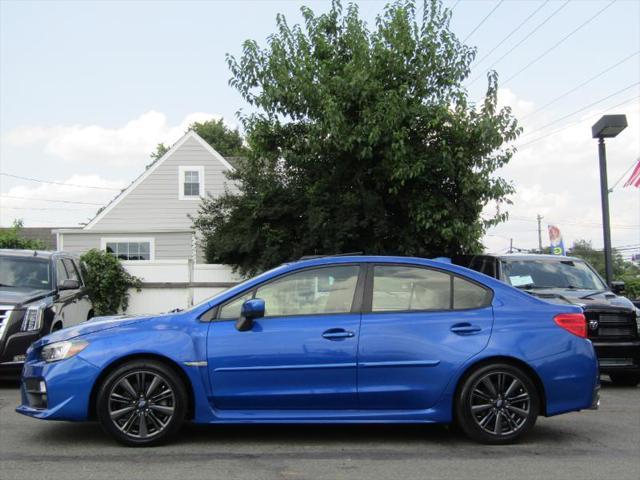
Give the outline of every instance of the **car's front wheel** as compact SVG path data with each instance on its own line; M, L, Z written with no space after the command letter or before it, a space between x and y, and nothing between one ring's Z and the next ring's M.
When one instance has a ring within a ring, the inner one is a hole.
M472 439L486 444L504 444L516 441L532 428L536 421L539 410L540 402L536 387L527 373L513 365L500 363L484 366L474 371L464 379L456 403L456 419L462 430Z
M96 413L103 429L121 443L131 446L150 446L162 443L179 430L186 417L188 399L184 383L171 367L154 360L134 360L121 366L109 374L102 383L97 395Z
M611 373L610 377L613 383L617 385L624 386L634 387L640 384L640 374L634 373Z

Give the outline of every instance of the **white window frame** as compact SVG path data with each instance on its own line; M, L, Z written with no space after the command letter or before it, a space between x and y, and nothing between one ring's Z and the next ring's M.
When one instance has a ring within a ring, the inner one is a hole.
M193 200L200 201L203 196L204 198L205 186L205 170L204 166L178 166L178 182L179 200ZM184 195L184 188L185 172L197 171L199 178L199 195Z
M150 256L149 260L121 260L124 261L129 262L129 261L137 263L153 261L155 260L155 237L102 237L100 240L100 247L101 251L106 251L106 247L107 243L149 243L150 247L149 254L150 252Z

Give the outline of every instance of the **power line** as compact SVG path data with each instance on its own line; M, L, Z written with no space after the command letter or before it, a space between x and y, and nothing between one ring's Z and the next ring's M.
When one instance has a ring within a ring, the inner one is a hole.
M504 2L504 0L500 0L494 7L476 26L464 39L463 42L464 44L485 22Z
M30 177L26 177L7 173L1 172L0 171L0 175L13 178L35 182L40 183L51 184L74 187L104 190L117 191L122 190L118 188L93 186L76 184L61 182L43 180Z
M22 200L37 201L53 202L69 204L80 204L84 205L103 206L103 204L99 203L81 202L77 201L59 200L54 199L36 198L24 197L20 196L4 195L0 195L1 198L20 199Z
M547 17L522 39L517 43L497 60L492 63L487 69L487 71L491 70L494 66L502 60L517 48L529 38L552 18L564 8L568 5L570 0L566 0L560 7L555 10ZM468 86L470 86L483 76L485 74L480 74L471 81Z
M457 0L451 8L451 12L453 12L460 2L462 0Z
M0 210L5 209L17 210L40 211L47 211L51 210L68 212L69 211L82 211L86 212L86 208L75 208L77 209L69 208L51 208L47 207L43 208L23 207L6 206L0 205Z
M555 135L574 126L584 122L584 121L588 119L584 119L577 122L573 122L565 126L522 144L517 145L518 148L521 148L531 144ZM595 118L609 111L619 107L628 103L635 100L639 99L640 97L635 96L624 100L624 101L612 106L597 114L592 115L589 119Z
M601 228L602 224L582 222L568 221L553 219L555 223L578 226L590 227L594 227ZM536 219L524 217L514 216L509 216L510 220L530 222L534 222L538 223ZM629 228L631 229L640 228L640 224L636 225L626 224L613 224L610 226L618 228Z
M598 78L618 66L632 58L640 53L640 49L634 53L626 57L615 64L614 64L585 81L573 88L545 104L540 107L532 112L520 118L521 121L532 116L533 115L548 107L572 93L585 86L594 80Z
M523 136L527 137L538 131L543 130L565 119L590 108L617 95L634 87L640 85L640 80L623 88L615 92L593 102L581 108L563 116L554 120L551 122L528 133Z
M539 6L528 16L513 30L497 44L486 54L480 59L475 62L476 65L480 64L483 61L493 53L497 49L507 40L523 27L531 18L547 4L551 0L546 0Z
M505 80L502 84L503 87L509 82L536 63L551 52L592 21L600 15L606 10L614 4L618 0L613 0L604 7L565 36L553 45L540 55L533 60L528 63L514 74Z

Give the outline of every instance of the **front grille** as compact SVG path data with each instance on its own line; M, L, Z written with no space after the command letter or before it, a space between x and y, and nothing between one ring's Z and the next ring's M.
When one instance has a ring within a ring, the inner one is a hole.
M600 358L599 363L600 367L627 366L633 366L634 363L632 358Z
M589 330L588 331L590 338L601 338L626 340L638 338L635 312L631 311L613 312L608 311L586 310L585 313Z
M13 306L4 306L0 305L0 340L3 338L5 330L7 326L8 320L13 310Z

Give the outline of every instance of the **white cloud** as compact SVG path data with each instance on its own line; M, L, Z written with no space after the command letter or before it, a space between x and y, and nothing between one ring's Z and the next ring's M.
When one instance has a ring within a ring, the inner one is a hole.
M199 112L188 114L178 125L169 125L166 114L151 110L128 122L123 127L111 128L95 125L54 126L53 127L31 126L17 128L6 133L3 140L7 145L18 146L37 144L43 144L43 152L70 163L93 163L113 166L132 165L144 165L149 162L149 156L159 142L170 145L180 138L192 122L222 118L218 115Z
M603 113L623 113L627 115L629 126L618 138L607 140L607 159L609 186L613 185L640 154L640 103L636 100L607 111L607 105L564 120L546 128L541 128L563 116L563 111L544 110L523 120L524 133L517 142L519 150L508 165L498 173L513 182L517 192L512 198L513 204L506 209L510 215L509 221L490 230L484 240L487 250L495 252L506 250L512 237L516 248L534 248L538 245L536 214L543 215L543 245L548 245L547 224L555 223L561 228L567 247L577 239L592 239L594 246L602 247L602 239L598 157L596 140L591 138L591 126ZM640 244L640 193L638 189L622 188L623 180L610 195L610 208L613 245ZM526 110L536 110L531 102L524 102L511 92L501 92L501 101L514 105L514 111L526 116ZM486 214L491 214L493 210L487 207ZM616 100L612 99L610 103L616 105Z

